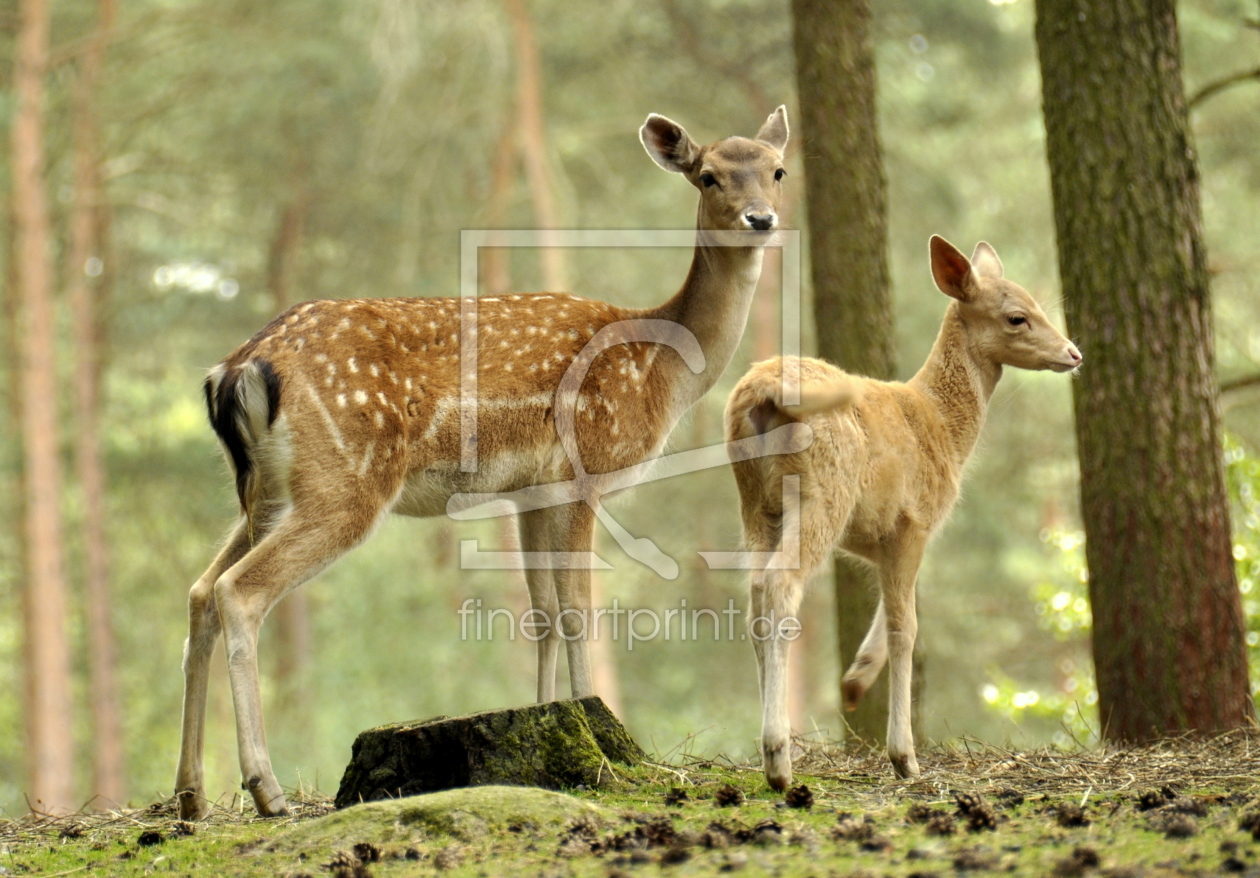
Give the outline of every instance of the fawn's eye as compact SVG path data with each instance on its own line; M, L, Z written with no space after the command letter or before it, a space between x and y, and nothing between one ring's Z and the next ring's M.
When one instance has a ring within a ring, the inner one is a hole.
M786 176L786 172L784 168L780 168L775 171L774 178L776 182L780 181Z
M1008 322L1011 326L1019 326L1024 325L1027 321L1026 317L1022 316L1011 316L1007 318Z
M717 185L717 179L710 173L707 172L701 175L700 180L705 187L708 188Z

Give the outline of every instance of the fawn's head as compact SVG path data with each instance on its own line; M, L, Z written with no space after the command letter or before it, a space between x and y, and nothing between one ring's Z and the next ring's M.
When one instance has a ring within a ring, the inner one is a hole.
M970 260L959 250L939 236L930 238L931 268L937 288L961 303L959 311L974 346L993 363L1031 370L1072 371L1081 364L1083 358L1076 346L1054 327L1042 309L1029 293L1016 284L1003 278L1002 264L995 250L985 242L978 243Z
M783 153L789 134L785 106L780 106L767 120L754 139L733 136L706 146L698 146L680 125L663 116L651 113L640 131L641 141L654 161L665 170L682 174L700 191L701 199L698 227L702 229L769 232L777 228L782 179L785 175Z

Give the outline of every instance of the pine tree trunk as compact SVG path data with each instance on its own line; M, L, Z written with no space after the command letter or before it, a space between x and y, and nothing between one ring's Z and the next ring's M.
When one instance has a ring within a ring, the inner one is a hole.
M564 250L548 245L546 230L558 228L558 215L547 157L546 138L543 110L543 87L541 77L541 65L533 21L525 0L505 0L513 30L516 68L515 72L518 124L524 169L533 204L537 227L541 232L544 245L539 252L544 287L550 292L568 291L568 280Z
M1218 392L1213 371L1213 331L1199 201L1198 178L1181 78L1179 38L1173 0L1122 0L1109 4L1083 4L1077 0L1038 0L1036 23L1061 275L1067 319L1087 360L1074 389L1095 658L1103 735L1114 741L1139 741L1186 730L1207 732L1242 727L1255 717L1248 686L1244 623L1231 552L1231 531L1223 474Z
M59 507L61 480L58 446L54 308L49 254L50 232L43 177L43 83L48 57L49 21L46 0L21 0L14 81L17 102L12 125L12 163L17 272L21 306L21 382L25 496L26 580L24 595L27 748L31 804L46 812L74 811L70 660L66 627L66 598L62 556L62 525Z
M504 0L513 28L516 69L517 124L524 168L536 226L540 230L555 229L560 223L555 203L553 183L546 159L547 143L543 109L544 90L541 72L541 60L535 34L536 30L526 0ZM597 693L605 698L615 710L620 708L619 672L612 645L607 638L590 641L589 649L592 677ZM565 250L547 245L548 241L544 231L543 246L539 251L544 287L549 291L568 291L569 274ZM591 570L590 585L591 607L603 606L602 587L596 572Z
M102 335L96 291L89 281L89 260L102 260L92 274L100 279L104 265L102 198L100 179L100 137L95 114L96 91L107 38L115 15L115 0L100 0L98 30L82 57L73 91L74 197L70 213L66 273L66 286L77 359L75 371L75 462L83 504L84 596L88 640L89 702L92 724L93 795L106 807L122 804L126 798L121 711L116 677L117 653L109 579L109 556L105 522L105 469L100 446L100 352Z
M819 355L849 371L882 379L892 379L895 367L889 274L887 264L887 193L876 120L874 55L870 1L793 0L794 37L804 161L807 178L810 254ZM846 556L836 556L834 581L841 674L850 665L873 615L878 594L869 586L870 574ZM847 720L851 729L863 739L882 741L887 733L887 676L882 674Z
M275 675L280 702L287 711L303 713L312 702L308 677L312 654L310 613L307 592L303 587L288 593L272 611L276 645ZM293 293L298 275L298 260L304 238L311 197L306 186L306 169L300 157L296 162L288 198L282 208L268 253L267 282L275 313L280 314L294 304Z

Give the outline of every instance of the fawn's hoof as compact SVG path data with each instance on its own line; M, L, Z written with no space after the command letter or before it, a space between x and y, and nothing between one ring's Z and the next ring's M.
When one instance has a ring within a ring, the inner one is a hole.
M859 679L844 679L842 682L842 699L843 707L846 712L851 712L856 710L867 688Z
M920 777L920 770L915 757L913 753L902 755L894 755L890 753L889 758L895 773L900 779L915 778Z
M177 791L176 795L180 819L189 822L197 822L207 817L211 809L211 804L200 790L192 788Z
M763 768L769 786L776 791L786 790L791 784L793 777L788 741L778 745L763 745Z

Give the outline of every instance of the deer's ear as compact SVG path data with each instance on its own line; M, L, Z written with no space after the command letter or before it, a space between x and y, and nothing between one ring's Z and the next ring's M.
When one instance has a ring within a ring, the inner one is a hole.
M694 170L699 157L700 149L681 126L666 117L656 114L650 114L640 130L640 139L648 153L659 166L668 171L688 175Z
M789 138L789 129L785 104L779 106L768 118L754 138L772 147L782 156Z
M972 299L972 265L964 254L940 236L933 235L930 240L930 258L933 277L938 290L964 303Z
M976 247L971 258L973 269L978 276L997 279L1003 277L1003 267L1000 259L994 248L986 242L980 241Z

